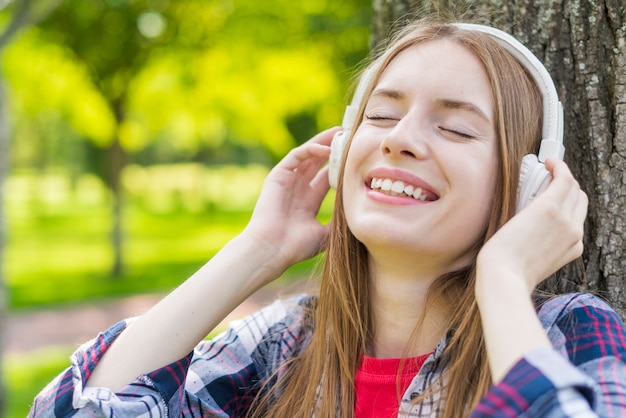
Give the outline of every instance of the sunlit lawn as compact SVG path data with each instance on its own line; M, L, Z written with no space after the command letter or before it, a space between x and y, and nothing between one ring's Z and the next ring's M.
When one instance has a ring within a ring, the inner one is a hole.
M93 195L104 194L89 188L90 198L64 193L46 202L20 197L19 193L9 196L5 202L8 226L8 243L5 254L5 277L8 285L10 307L13 312L31 308L55 307L61 304L147 292L166 292L179 284L205 262L230 239L243 229L251 213L254 198L236 208L211 205L201 209L187 210L183 205L159 206L157 210L146 202L150 196L131 195L124 204L124 273L119 277L111 277L112 252L109 240L111 220L107 199ZM35 353L13 354L3 359L9 391L8 418L24 417L35 394L68 364L68 357L74 347L44 349ZM297 265L287 273L284 278L308 276L312 262ZM257 196L262 179L248 179L248 185L258 189L245 192L250 196ZM322 218L328 219L331 198L324 205ZM8 187L8 193L16 189ZM231 172L228 179L234 180Z
M123 219L126 225L126 232L123 246L124 268L122 276L113 278L110 274L113 258L109 239L110 218L105 210L100 210L71 216L48 216L33 220L31 225L12 226L12 238L6 254L11 306L17 308L82 300L93 297L105 297L122 294L171 289L210 257L245 225L248 214L190 214L182 213L163 215L127 210Z
M128 193L122 217L124 236L122 251L124 262L123 274L118 277L111 277L113 253L110 241L111 220L109 202L104 191L97 191L99 186L92 182L87 189L69 192L62 181L46 183L47 200L40 197L22 196L26 181L16 182L7 191L8 196L5 205L8 221L8 243L5 254L5 274L10 294L10 306L15 309L142 292L160 292L171 289L204 263L230 239L243 229L248 219L262 183L264 173L245 171L234 173L230 166L221 181L233 187L227 188L217 180L221 178L213 172L210 187L213 201L222 201L223 205L212 203L204 205L192 204L193 210L188 209L191 196L200 201L197 190L183 190L171 177L166 185L161 176L152 181L148 180L129 182L142 192ZM325 204L322 218L328 218L330 198ZM185 185L191 182L187 176L181 176L180 183ZM175 178L177 172L174 167L169 176ZM59 189L56 194L50 193L55 187ZM293 271L299 271L304 267L300 266Z
M5 410L7 418L24 418L27 414L34 397L44 386L69 365L69 356L74 348L70 347L51 347L34 352L22 354L13 354L4 359L5 380L9 389L7 406Z
M8 181L5 204L8 224L8 243L5 255L5 271L10 293L10 306L16 308L81 300L88 298L149 291L157 291L170 288L210 256L245 224L247 216L246 211L187 211L179 207L164 208L143 203L146 197L127 193L122 218L124 237L123 245L124 271L121 277L111 277L113 253L110 241L111 221L110 199L100 182L92 181L85 186L70 188L66 177L50 175L43 178L24 176ZM162 196L174 195L174 191L164 189ZM38 189L43 191L36 194L31 191Z

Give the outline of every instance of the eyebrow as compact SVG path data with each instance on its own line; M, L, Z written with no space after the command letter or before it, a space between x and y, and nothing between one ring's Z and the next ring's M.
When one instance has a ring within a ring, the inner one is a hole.
M464 101L444 98L439 98L434 101L435 106L444 109L461 109L475 114L489 123L491 122L490 118L478 107L472 103ZM402 100L406 98L406 94L402 91L391 89L380 88L373 91L370 97L383 97L395 100Z
M380 89L376 88L372 93L370 97L375 97L380 96L396 100L401 100L405 98L406 98L406 94L403 92L398 90L390 89L386 89L382 88Z
M468 111L475 114L486 121L486 122L491 123L490 118L478 107L472 103L464 101L450 99L440 98L435 100L435 106L440 107L446 109L459 109L463 110Z

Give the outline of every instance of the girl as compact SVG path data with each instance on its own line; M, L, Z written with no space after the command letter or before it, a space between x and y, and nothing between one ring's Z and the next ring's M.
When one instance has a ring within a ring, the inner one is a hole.
M248 226L201 269L144 315L115 325L73 354L71 367L52 382L35 400L30 416L184 416L316 417L611 416L626 415L626 342L624 324L606 304L587 293L540 298L533 289L550 274L581 255L587 199L563 161L548 158L545 165L553 180L547 188L516 214L518 183L523 155L538 151L542 128L543 91L526 68L484 28L421 21L405 28L370 67L352 126L347 126L348 150L342 160L332 224L322 226L315 217L329 187L326 163L337 128L325 131L289 153L269 174ZM253 292L277 277L291 265L322 251L327 252L318 296L301 295L272 305L236 323L213 341L201 341L229 312Z

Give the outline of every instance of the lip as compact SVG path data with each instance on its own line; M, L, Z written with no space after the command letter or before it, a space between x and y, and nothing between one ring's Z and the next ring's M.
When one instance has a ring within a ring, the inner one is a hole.
M370 185L373 178L388 178L392 180L399 180L417 187L421 188L426 192L435 196L434 200L438 200L440 196L439 192L430 184L421 178L406 171L400 169L383 167L373 169L369 172L366 178L366 187L371 190Z

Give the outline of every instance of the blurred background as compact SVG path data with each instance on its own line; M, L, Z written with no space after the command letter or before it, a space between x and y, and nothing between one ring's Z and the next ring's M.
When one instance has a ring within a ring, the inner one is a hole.
M10 321L32 314L51 315L79 306L92 306L134 295L161 295L179 284L244 227L268 170L291 148L323 129L340 123L355 73L368 54L371 16L371 0L265 0L0 0L0 176L4 186L2 211L4 251L1 269ZM26 350L5 340L3 363L8 417L24 417L35 394L67 365L76 342ZM308 276L314 261L293 267L282 279L286 284ZM328 218L333 196L328 197L320 216ZM74 327L68 317L65 327Z

